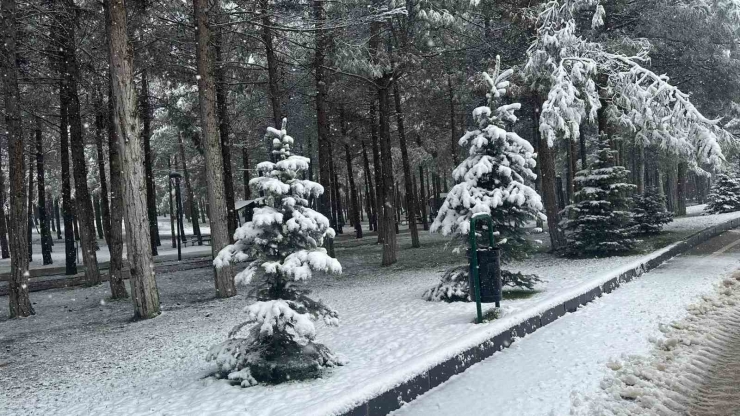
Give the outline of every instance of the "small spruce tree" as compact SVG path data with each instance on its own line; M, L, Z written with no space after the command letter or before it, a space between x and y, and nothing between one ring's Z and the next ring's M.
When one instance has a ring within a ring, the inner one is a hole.
M431 231L453 236L461 246L467 247L470 228L470 220L474 214L485 213L491 215L497 244L501 250L502 261L524 258L533 246L525 237L525 224L542 216L542 205L540 196L529 184L537 178L532 169L536 166L534 149L531 144L509 129L517 120L514 112L521 108L519 103L499 105L501 98L506 92L513 70L501 72L499 58L493 75L482 73L489 88L487 106L476 108L472 114L479 128L466 133L459 141L460 146L469 147L468 156L453 172L453 177L457 183L448 194L431 227ZM467 280L467 269L452 269L444 275L441 283L424 294L427 300L462 300L470 295ZM506 284L532 288L538 277L501 271Z
M704 212L710 214L726 213L740 210L740 183L737 179L726 174L719 174L716 179L708 196L708 202Z
M257 277L262 278L257 293L258 302L245 308L248 315L247 321L233 328L226 341L211 348L206 358L219 366L217 374L245 387L261 382L273 383L319 377L323 368L342 363L324 346L314 342L316 332L313 321L321 318L328 325L338 325L338 313L307 296L309 292L300 284L310 278L314 271L341 273L341 265L321 247L325 238L334 238L334 233L326 217L309 208L309 198L317 198L325 191L320 184L299 178L309 165L309 158L291 154L293 138L286 134L285 119L281 130L268 127L267 138L272 140L276 162L262 162L256 166L262 176L250 180L250 187L265 196L259 198L260 207L254 208L252 220L241 226L235 233L235 243L223 249L214 261L217 268L236 262L250 262L246 269L235 276L237 283L247 284Z
M606 135L601 135L596 163L588 169L579 171L574 179L577 189L574 195L576 203L566 207L562 225L568 232L565 254L572 256L602 256L626 252L634 249L637 243L634 237L637 228L632 224L632 215L630 211L632 199L629 195L636 186L627 182L629 171L622 166L615 166L614 159L615 152L611 149Z
M643 235L658 234L660 233L664 225L673 221L673 214L665 209L665 197L659 194L656 188L652 187L645 189L644 194L633 196L633 222L636 227L636 232Z

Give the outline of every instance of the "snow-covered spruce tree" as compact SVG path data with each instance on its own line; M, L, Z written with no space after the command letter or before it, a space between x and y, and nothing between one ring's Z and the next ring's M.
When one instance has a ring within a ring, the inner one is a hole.
M326 217L309 208L308 198L320 196L325 191L321 185L312 181L299 179L302 172L308 169L309 158L291 154L292 137L287 135L285 118L281 130L268 128L267 137L272 139L276 163L262 162L256 166L262 176L249 181L254 193L262 192L264 196L258 199L262 206L253 210L253 219L237 229L234 237L236 242L222 250L214 261L217 268L236 262L249 262L247 268L235 276L237 283L246 284L258 277L262 280L257 293L258 302L246 307L247 321L233 328L226 341L211 348L207 360L215 362L218 368L217 374L245 387L261 382L273 383L319 377L323 368L342 364L325 346L314 342L316 332L313 321L322 318L327 325L338 325L338 313L307 296L308 291L299 284L310 278L314 271L341 273L341 264L329 256L322 246L324 238L334 238L334 233Z
M673 221L673 214L665 209L665 197L659 194L656 188L652 187L646 189L644 194L633 196L633 203L632 216L633 222L637 227L636 232L643 235L656 234L660 233L664 225Z
M453 177L457 183L448 194L430 230L452 236L462 245L467 246L471 217L479 212L492 215L497 244L501 249L502 261L526 257L532 245L525 237L524 225L541 215L542 205L540 196L526 182L535 180L536 176L532 170L536 165L534 149L530 144L508 128L518 120L513 113L521 107L519 103L498 105L509 84L508 78L514 73L511 69L501 72L498 57L494 74L482 73L489 87L488 106L476 108L472 114L479 128L466 133L459 141L459 145L469 148L468 156L453 172ZM464 300L468 298L469 289L467 268L456 268L447 272L439 285L426 292L423 297L429 300ZM538 277L502 271L502 277L505 285L532 288Z
M574 179L578 190L574 195L576 202L566 207L562 225L568 232L565 253L571 256L600 256L629 251L633 249L638 241L633 238L637 228L632 224L631 201L629 194L636 186L627 182L629 171L622 166L614 166L614 152L610 147L607 136L602 134L599 141L598 157L595 164L589 169L579 171Z
M740 210L740 183L737 179L726 174L719 174L708 196L708 203L705 209L706 213L712 214L732 212Z

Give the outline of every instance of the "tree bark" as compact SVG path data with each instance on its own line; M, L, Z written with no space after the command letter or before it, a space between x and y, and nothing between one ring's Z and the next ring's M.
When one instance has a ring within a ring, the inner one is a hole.
M538 136L539 150L538 156L542 180L543 203L544 202L551 244L551 250L555 251L564 247L566 243L565 235L559 224L560 220L556 192L556 180L554 154L554 149L550 148L546 140L545 140ZM541 103L540 102L535 110L539 112L541 107ZM539 126L539 118L537 115L536 120ZM539 129L535 132L539 136Z
M686 161L680 161L678 165L677 178L677 204L676 215L682 216L686 216L686 209L687 189L686 191L687 183L687 173L688 167Z
M362 238L363 236L360 215L361 207L359 206L358 195L354 175L351 155L349 145L345 142L345 154L347 167L347 171L350 193L352 222L354 226L356 234L356 238Z
M105 119L106 117L103 105L102 95L98 91L96 99L95 130L96 146L98 169L98 173L100 184L100 207L102 218L103 235L107 244L110 244L110 222L111 224L108 186L108 182L106 177L105 162L105 156L103 144L104 138Z
M329 122L327 114L327 100L328 90L326 72L324 68L328 41L324 28L326 16L323 2L319 0L312 0L312 10L316 28L314 64L315 84L317 93L315 98L316 106L318 153L319 175L319 182L324 188L324 193L318 198L318 211L327 218L331 218L330 196L331 190L331 177L327 157L331 158L329 148ZM330 256L335 257L333 239L325 239L325 246ZM277 113L273 102L273 111L277 119Z
M195 199L194 192L192 188L189 173L186 162L184 144L182 136L182 132L179 135L179 142L180 156L183 162L183 175L185 182L187 195L190 206L191 217L194 235L197 239L199 247L203 245L202 236L199 223L199 216L198 207ZM184 231L182 234L184 239Z
M383 207L384 195L383 177L382 170L382 165L380 157L380 151L376 109L377 95L377 91L373 91L374 95L371 99L370 110L369 114L370 118L373 159L373 164L375 176L375 216L374 220L378 237L377 243L382 244L384 240L384 234L385 230L382 226L384 211Z
M275 128L280 129L282 122L282 113L278 83L278 65L273 43L273 39L272 28L273 24L270 19L269 0L260 0L259 4L261 17L262 28L261 33L262 41L265 47L265 54L267 62L269 96L271 104L273 116L273 120ZM317 34L317 43L319 42L318 38L325 36L319 31ZM314 14L316 19L316 2L314 2ZM321 5L322 11L323 14L323 5ZM317 49L316 54L320 53Z
M134 87L132 49L127 36L125 0L109 0L110 27L109 44L113 85L114 112L118 155L122 174L121 181L121 195L126 225L127 258L130 266L131 280L131 295L134 306L134 317L138 319L152 318L160 313L159 295L153 269L150 231L148 220L146 193L146 184L143 169L143 158L141 145L140 124L136 110L136 92ZM111 163L111 173L115 170Z
M5 182L4 173L2 169L2 152L0 152L0 251L3 259L10 258L10 254L7 235L8 233L7 221L5 211L5 202L6 198L5 191Z
M27 192L28 190L27 216L28 220L27 227L28 258L29 262L33 262L32 251L32 233L34 226L34 217L33 210L34 204L34 182L33 175L34 177L33 168L35 155L33 141L34 140L29 140L27 149L28 159L28 183ZM40 128L35 134L41 134Z
M44 265L53 264L51 255L53 242L49 227L49 223L47 215L46 204L45 173L44 164L43 141L40 126L38 126L36 132L36 152L37 174L38 197L39 215L41 236L42 260Z
M225 195L223 171L223 160L217 122L213 56L213 51L210 47L211 43L210 14L214 10L220 9L217 1L210 4L209 0L194 0L195 16L197 28L197 66L199 78L198 83L202 137L205 150L205 169L207 173L208 197L210 208L210 220L212 257L216 257L220 251L230 243L227 209ZM217 296L223 298L234 296L236 292L231 266L226 266L221 268L215 268L215 285Z
M229 241L233 244L233 236L238 224L238 220L236 215L233 180L231 154L230 120L228 110L228 89L225 78L226 70L223 61L223 40L222 29L219 29L216 36L215 48L217 65L216 74L216 93L217 107L219 122L219 131L221 142L221 151L223 160L225 197L226 201L229 232Z
M85 281L87 285L96 285L101 283L96 254L97 244L94 226L94 214L87 182L87 171L84 150L85 145L83 137L81 115L77 81L79 77L79 68L75 54L75 27L77 23L77 12L74 0L65 0L65 12L69 14L65 34L64 55L66 62L66 66L63 76L64 85L67 91L68 114L70 126L70 146L76 150L72 152L72 163L75 186L75 213L79 223L82 255L85 267Z
M177 247L176 233L175 226L175 210L173 204L173 196L172 179L168 179L168 185L169 207L170 223L171 243L172 249ZM170 157L168 157L168 171L172 173L172 166Z
M95 227L96 225L98 239L104 239L104 232L102 220L101 205L100 199L100 195L94 192L93 197L93 208L95 212Z
M377 231L377 224L376 220L377 218L375 210L377 206L375 199L375 190L373 183L372 174L370 170L368 156L364 140L362 143L364 170L366 184L366 193L368 220L370 226L370 230L374 230Z
M383 197L383 219L380 228L382 228L384 237L382 255L382 266L388 266L397 262L397 237L395 232L396 228L393 173L391 152L390 133L390 106L389 89L393 81L391 75L386 75L379 80L378 91L380 128L380 149L382 157Z
M331 226L338 234L342 234L343 231L339 223L339 217L337 200L338 196L338 188L336 185L336 177L334 169L333 152L333 147L330 141L328 144L328 159L330 183L329 188L331 211L331 216L330 218Z
M249 163L249 153L246 142L244 144L242 150L243 177L244 193L244 200L250 200L251 196L251 189L249 185L250 180Z
M458 156L458 139L456 129L455 120L454 99L454 95L451 78L450 74L447 74L448 93L449 105L450 127L451 140L450 145L450 150L454 168L458 165L459 161Z
M397 82L394 82L393 87L396 115L399 142L402 158L402 162L404 174L405 194L406 205L409 221L409 227L413 248L419 248L420 244L416 216L416 202L414 198L413 183L405 133L404 118L399 90ZM456 158L453 153L453 158ZM452 114L454 117L454 110Z
M57 239L60 240L62 239L61 229L60 214L60 209L59 198L56 198L54 202L54 215L56 223Z
M10 231L11 272L8 284L10 317L26 317L36 313L29 299L28 278L28 259L26 233L22 231L27 220L26 213L26 191L24 185L24 145L22 130L17 60L18 13L15 0L3 0L0 4L0 33L4 38L0 46L0 62L3 74L2 79L4 95L5 127L7 135L9 155L10 197Z
M419 196L420 208L422 218L423 230L429 230L429 224L427 210L428 205L427 200L428 197L425 192L426 189L424 181L424 169L422 165L419 165L419 170L420 186L419 190L420 194Z
M156 202L156 192L153 174L153 159L151 147L151 123L152 113L149 98L148 73L146 68L142 70L141 79L141 84L142 93L140 99L140 105L142 125L142 137L144 156L144 165L147 205L147 217L149 223L152 255L157 257L158 253L157 247L160 245L157 217Z
M120 146L117 134L118 129L115 124L115 100L113 94L113 80L112 75L109 71L108 78L108 88L107 120L108 146L109 150L108 157L110 176L110 222L108 230L108 249L110 254L109 271L109 282L112 299L122 299L128 297L125 283L122 275L123 263L122 253L123 249L123 232L122 228L123 210L121 171ZM107 33L110 33L110 15L108 11L108 0L103 3L106 10L106 23Z

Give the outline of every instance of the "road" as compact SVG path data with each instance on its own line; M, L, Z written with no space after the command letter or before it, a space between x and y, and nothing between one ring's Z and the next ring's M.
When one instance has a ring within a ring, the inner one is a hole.
M659 325L679 320L686 315L686 306L696 301L699 296L713 293L715 284L740 266L740 231L731 231L704 243L602 298L516 342L512 346L401 408L396 415L567 415L575 409L583 412L585 399L598 393L602 381L609 371L607 364L626 355L648 355L652 347L648 337L660 337ZM740 335L732 334L738 337L727 341L734 347L718 358L718 365L732 370L717 372L715 377L707 380L702 390L705 398L697 397L694 407L696 416L715 415L718 401L729 410L726 414L739 414L740 388Z

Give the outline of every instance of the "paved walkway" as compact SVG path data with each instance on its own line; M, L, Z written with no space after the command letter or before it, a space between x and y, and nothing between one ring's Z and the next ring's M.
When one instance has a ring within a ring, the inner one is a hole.
M648 354L652 347L648 337L659 337L659 324L679 320L686 315L686 306L695 302L699 296L712 293L717 282L740 266L740 232L728 232L697 247L571 314L516 342L512 346L401 408L394 415L482 415L491 416L506 415L551 416L572 414L573 408L585 405L581 398L600 392L600 383L608 372L607 364L625 355ZM695 416L722 414L738 414L735 405L740 399L740 334L726 340L734 347L721 357L715 379L709 380L704 390L706 398L697 400ZM727 409L727 413L716 413L717 402ZM740 315L731 323L740 329Z

